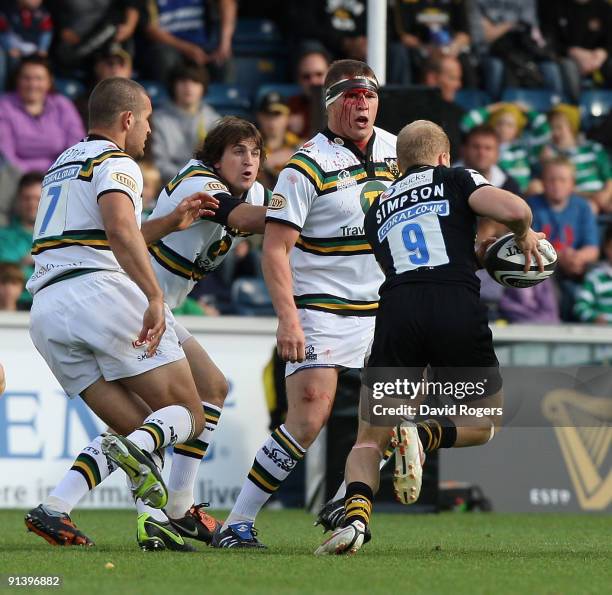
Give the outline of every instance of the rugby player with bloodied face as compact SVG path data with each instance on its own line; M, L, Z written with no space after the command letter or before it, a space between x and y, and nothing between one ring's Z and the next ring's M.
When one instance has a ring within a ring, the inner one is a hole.
M267 211L262 263L265 279L278 317L277 352L286 363L285 369L288 409L285 423L275 429L255 455L255 460L231 513L213 541L213 546L225 548L244 548L261 547L253 529L256 515L300 461L325 424L333 405L340 369L362 367L373 335L379 288L384 279L364 234L364 216L370 205L398 176L395 135L374 127L378 106L378 81L368 64L353 60L340 60L331 65L324 83L329 126L299 148L281 172Z
M374 123L378 109L378 84L372 72L372 77L362 76L342 79L330 85L326 92L326 105L328 113L328 125L330 130L336 133L339 137L352 140L363 152L373 133Z

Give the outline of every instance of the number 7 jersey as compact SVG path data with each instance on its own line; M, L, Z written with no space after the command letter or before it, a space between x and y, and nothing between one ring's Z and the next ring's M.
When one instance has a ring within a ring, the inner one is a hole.
M139 227L142 207L142 175L138 166L132 158L111 141L98 137L88 137L62 153L48 171L43 179L41 198L34 228L32 252L36 269L26 286L32 295L41 289L60 280L98 270L122 271L121 267L111 250L104 228L98 201L105 193L118 192L124 194L132 202L135 218Z
M388 189L376 199L365 218L365 234L387 279L381 288L381 293L387 289L402 283L457 283L467 285L478 291L479 281L475 274L477 267L474 250L476 231L476 215L469 206L468 197L477 189L490 183L479 173L470 169L424 166L412 167Z

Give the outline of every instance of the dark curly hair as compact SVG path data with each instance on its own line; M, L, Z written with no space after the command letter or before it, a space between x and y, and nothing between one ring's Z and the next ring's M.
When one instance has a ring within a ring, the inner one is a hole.
M248 140L253 139L261 154L260 165L265 160L264 141L259 131L251 122L235 116L226 116L219 121L215 126L207 135L201 148L195 153L194 157L199 160L207 164L212 165L220 160L225 150L228 146L232 146L244 140Z

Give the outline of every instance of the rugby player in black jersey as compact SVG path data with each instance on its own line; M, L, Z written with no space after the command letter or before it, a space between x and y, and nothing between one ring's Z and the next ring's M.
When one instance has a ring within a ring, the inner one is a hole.
M504 224L515 234L515 240L529 264L533 255L542 271L542 259L536 247L544 234L531 230L532 214L526 202L512 193L493 187L477 171L461 168L450 168L449 141L443 130L431 121L419 120L404 127L397 138L397 153L402 176L374 201L365 218L365 233L386 278L380 289L380 300L371 355L366 368L364 384L371 389L382 388L381 381L391 381L388 368L401 368L398 388L405 381L419 384L427 367L426 380L441 386L466 387L468 382L477 385L455 403L478 407L478 415L416 417L411 421L399 419L399 424L390 417L376 419L376 409L362 392L362 413L356 442L347 459L345 478L347 485L344 522L317 550L316 554L355 553L370 536L368 528L374 495L378 489L380 460L392 434L392 444L396 446L396 466L394 484L397 497L406 504L414 502L419 495L424 453L435 449L481 445L492 439L501 421L502 383L485 309L479 298L479 282L475 274L478 267L474 247L477 216L485 216ZM436 406L436 397L421 395L409 404L425 403Z

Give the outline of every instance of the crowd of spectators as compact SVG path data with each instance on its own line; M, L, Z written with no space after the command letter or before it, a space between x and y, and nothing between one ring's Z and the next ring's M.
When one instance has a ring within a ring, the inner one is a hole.
M165 100L156 102L152 123L153 133L142 161L144 212L150 214L161 187L177 173L225 111L206 97L211 84L242 83L234 74L242 55L258 56L265 45L237 46L235 34L241 23L268 23L260 29L277 31L281 62L288 65L272 83L280 84L250 93L252 109L240 114L253 120L263 134L267 158L258 179L270 189L292 152L321 125L320 90L330 61L340 58L367 59L367 0L261 0L256 3L236 0L0 0L0 310L27 309L31 301L23 286L31 271L30 244L43 173L63 150L84 136L87 128L87 99L94 84L113 75L154 83ZM545 231L560 255L555 279L529 289L505 290L481 273L483 299L490 305L490 318L517 322L578 321L611 324L612 247L612 174L610 165L611 129L599 136L607 146L588 140L578 104L585 89L612 89L612 0L388 0L387 84L436 87L444 108L441 123L451 138L453 163L478 170L495 185L526 197L534 213L534 229ZM202 280L181 312L209 315L244 311L231 301L239 293L231 289L242 279L261 278L257 240L243 240L221 270ZM502 101L504 88L546 89L559 100L547 110L537 110L526 103ZM476 90L489 100L465 110L457 95L467 89ZM507 231L488 220L479 221L479 239ZM55 82L74 81L79 93L57 93Z

